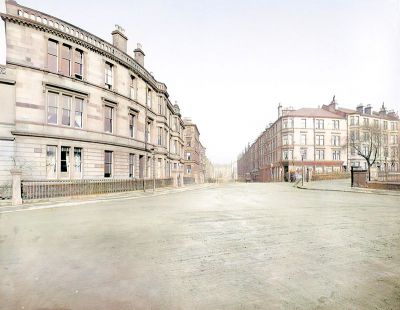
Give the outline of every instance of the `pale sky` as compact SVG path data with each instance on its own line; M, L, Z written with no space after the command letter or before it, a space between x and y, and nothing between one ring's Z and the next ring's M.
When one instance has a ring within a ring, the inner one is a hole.
M156 79L167 84L171 102L177 100L184 117L191 117L200 129L202 143L207 149L207 154L214 163L227 163L235 160L246 144L254 140L268 123L276 119L278 103L296 108L320 106L329 103L334 93L340 106L354 108L358 103L370 104L376 109L384 102L389 109L400 110L400 0L266 0L262 1L250 0L243 1L229 0L144 0L85 1L69 0L67 6L65 1L51 0L18 0L21 4L56 16L109 41L115 24L121 25L129 39L128 48L131 53L139 41L145 53L145 67L155 75ZM3 56L0 48L0 63Z

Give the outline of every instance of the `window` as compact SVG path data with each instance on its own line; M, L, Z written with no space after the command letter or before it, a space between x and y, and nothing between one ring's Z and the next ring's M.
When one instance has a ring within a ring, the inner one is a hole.
M289 134L288 137L288 144L291 145L293 144L293 135Z
M334 146L340 146L340 136L336 135L332 135L332 141L331 145Z
M388 135L383 135L383 140L384 144L388 144Z
M151 122L147 122L146 131L146 136L145 134L146 142L149 142L150 144L151 140Z
M288 145L288 137L289 136L285 135L283 137L283 145Z
M316 135L316 145L318 145L323 146L324 144L324 135Z
M350 125L355 125L355 120L354 116L351 116L350 119Z
M392 144L397 144L397 135L391 135L391 141L390 139L391 143Z
M186 160L191 160L191 154L192 153L188 152L186 154Z
M300 153L302 160L306 160L307 158L307 148L301 148L300 151Z
M339 120L333 120L333 129L338 130L339 128L340 124Z
M113 65L111 63L107 62L105 62L105 87L109 89L112 89L113 83Z
M82 128L83 126L83 99L79 98L75 98L75 113L74 126L78 128Z
M56 93L48 92L48 99L47 118L47 123L50 124L57 124L58 122L58 94Z
M316 160L324 160L325 156L325 151L323 150L318 150L318 149L314 152L316 152Z
M319 129L324 129L324 120L322 119L317 119L316 122L316 128Z
M69 172L69 153L70 147L68 147L62 146L61 149L61 162L60 160L61 166L61 172Z
M163 129L160 127L158 127L157 130L157 145L161 146L162 144L162 133Z
M83 75L83 52L80 50L76 49L74 52L74 69L75 77L82 79Z
M391 122L391 129L392 131L397 130L397 123L393 122Z
M130 88L130 95L131 99L136 99L136 80L135 76L132 75L131 77Z
M62 45L61 48L61 73L65 75L70 76L71 74L71 47L70 47L66 45Z
M379 121L378 120L374 120L374 127L377 128L379 127Z
M47 62L48 70L53 72L58 73L58 44L56 41L50 40L48 42L48 51Z
M135 176L135 155L133 154L129 154L129 176L130 178L134 178Z
M148 89L147 92L147 104L148 108L151 108L152 106L152 93L150 89Z
M112 168L113 152L111 151L105 151L104 158L104 177L108 178L112 176Z
M306 145L307 143L307 134L305 133L301 133L300 136L300 144L302 145Z
M340 152L341 154L340 150L333 150L332 153L332 159L335 160L340 160Z
M388 128L388 122L386 121L383 122L384 128L384 130L387 130Z
M191 147L191 139L187 139L186 144L187 147Z
M135 114L129 114L129 134L131 138L135 138Z
M105 106L105 132L112 133L113 131L113 108L109 106Z
M173 147L172 152L173 154L177 154L178 153L177 142L176 140L173 140Z
M46 166L47 178L53 179L57 177L57 164L56 166L57 160L57 147L55 146L47 146L46 149Z
M159 96L158 109L158 114L163 115L163 97L161 96Z
M192 170L191 165L187 165L186 169L186 173L189 174L191 174Z
M368 118L364 118L363 120L364 126L369 126L369 119Z
M73 99L69 96L62 95L62 125L69 126L71 125L71 99Z
M301 119L301 128L307 128L307 124L306 119Z
M75 175L80 176L81 176L82 172L82 148L74 148L74 157Z

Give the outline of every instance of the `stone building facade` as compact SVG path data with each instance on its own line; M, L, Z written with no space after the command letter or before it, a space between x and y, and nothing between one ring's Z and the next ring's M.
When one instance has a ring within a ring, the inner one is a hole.
M200 133L196 124L192 122L192 120L188 118L184 118L184 137L185 141L184 152L184 177L187 183L196 183L198 184L206 182L206 166L207 162L205 153L205 149L200 140Z
M315 173L322 173L326 174L349 171L349 167L353 166L366 167L365 160L355 152L350 143L353 135L363 135L366 130L362 125L375 126L381 130L383 134L382 144L379 158L375 164L377 169L391 165L390 169L398 171L399 167L399 117L392 111L387 111L383 106L380 112L373 112L370 106L364 107L360 106L355 110L338 108L335 97L329 105L324 105L320 108L304 108L296 110L292 108L284 109L279 105L278 110L278 119L267 127L259 136L254 143L246 147L245 151L238 157L237 165L239 179L250 181L288 181L293 174L304 171L305 176Z
M117 178L174 178L176 184L183 184L184 128L179 106L170 102L166 84L157 81L146 69L144 63L144 53L139 43L132 56L127 50L127 38L119 25L112 33L113 45L86 31L50 15L22 6L13 1L6 1L6 13L0 14L6 26L6 66L0 68L1 113L0 118L0 183L7 183L10 179L9 169L14 166L21 167L23 179L82 179Z
M371 134L376 134L379 139L376 146L377 154L373 169L376 171L382 170L387 171L399 171L399 156L400 148L399 137L400 123L399 116L392 110L387 110L383 103L379 111L373 111L371 106L361 104L357 106L355 110L338 107L335 101L330 104L322 107L331 112L345 117L347 121L348 143L347 151L348 167L359 167L363 169L367 169L367 163L364 157L360 156L356 148L352 147L352 144L358 145L361 152L367 153L371 140L369 139ZM371 158L375 158L374 153Z

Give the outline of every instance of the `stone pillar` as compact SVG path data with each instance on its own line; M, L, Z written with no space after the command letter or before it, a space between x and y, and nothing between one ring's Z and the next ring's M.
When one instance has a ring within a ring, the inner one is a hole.
M12 176L12 205L21 205L22 203L21 190L21 178L22 172L20 169L14 168L10 170L10 172Z

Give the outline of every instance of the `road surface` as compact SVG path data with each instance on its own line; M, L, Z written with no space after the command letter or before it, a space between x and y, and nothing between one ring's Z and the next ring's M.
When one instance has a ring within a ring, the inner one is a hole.
M93 202L72 206L0 214L0 309L39 309L43 310L90 309L174 309L400 309L400 197L368 194L309 191L294 188L287 184L227 184L203 189L145 198Z

